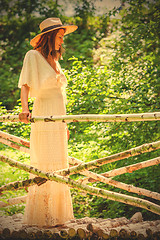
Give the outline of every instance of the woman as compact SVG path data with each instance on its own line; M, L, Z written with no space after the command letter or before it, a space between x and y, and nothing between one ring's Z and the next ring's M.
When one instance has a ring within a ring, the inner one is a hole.
M31 118L31 114L28 107L28 96L30 93L30 97L35 97L32 114L32 117L38 116L64 115L66 114L65 103L65 89L67 81L58 61L62 56L62 45L64 35L68 34L76 30L78 26L72 25L64 26L59 18L48 18L40 24L41 33L34 38L30 42L34 49L27 52L24 61L18 85L21 89L21 93L22 113L19 114L19 117L22 122L28 123L28 119ZM66 185L52 181L48 181L40 186L34 185L36 186L29 187L24 217L24 223L31 225L36 225L40 227L46 227L64 223L64 222L74 218L70 192L69 188ZM67 156L67 127L65 123L55 122L37 122L31 124L30 147L30 157L31 165L46 172L52 172L56 170L63 169L68 167Z

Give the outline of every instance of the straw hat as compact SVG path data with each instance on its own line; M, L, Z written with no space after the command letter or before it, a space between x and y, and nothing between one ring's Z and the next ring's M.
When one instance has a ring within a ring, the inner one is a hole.
M46 33L57 29L64 28L66 29L65 33L63 34L66 35L75 31L78 27L79 26L73 25L63 25L60 19L58 18L48 18L46 19L40 23L39 28L40 26L41 33L34 37L30 42L30 43L34 48L36 45L36 44L39 40L41 36L42 35Z

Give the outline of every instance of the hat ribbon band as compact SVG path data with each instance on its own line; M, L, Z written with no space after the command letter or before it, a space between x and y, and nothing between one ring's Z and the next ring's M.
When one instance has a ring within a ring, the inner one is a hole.
M40 32L42 33L47 31L58 27L62 27L62 25L58 24L59 25L50 26L46 28L45 28Z

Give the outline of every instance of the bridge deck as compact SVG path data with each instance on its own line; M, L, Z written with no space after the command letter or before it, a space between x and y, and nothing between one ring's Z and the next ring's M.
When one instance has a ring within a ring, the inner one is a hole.
M48 228L39 228L35 226L34 227L23 225L22 222L23 215L19 213L12 216L0 216L0 239L117 239L117 237L120 239L159 239L160 235L160 220L150 221L143 221L141 213L136 213L130 220L124 217L112 219L92 218L86 217L79 219L75 219L71 220L60 226L55 226Z

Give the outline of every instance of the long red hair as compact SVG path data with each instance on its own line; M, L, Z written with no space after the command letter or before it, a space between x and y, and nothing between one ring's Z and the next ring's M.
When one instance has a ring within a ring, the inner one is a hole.
M47 59L49 54L50 55L51 55L53 59L56 58L62 58L62 54L64 53L64 48L61 46L59 50L55 50L55 38L57 34L60 29L57 29L46 33L42 35L34 48L35 50L39 50L43 56ZM65 30L63 27L62 30L63 28L65 32Z

